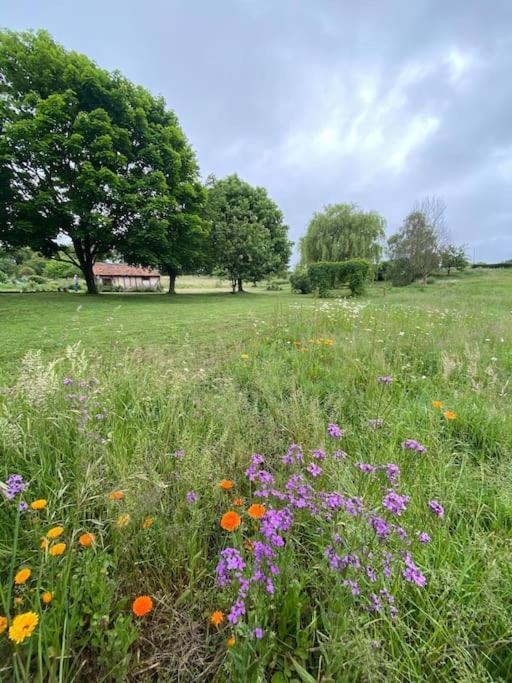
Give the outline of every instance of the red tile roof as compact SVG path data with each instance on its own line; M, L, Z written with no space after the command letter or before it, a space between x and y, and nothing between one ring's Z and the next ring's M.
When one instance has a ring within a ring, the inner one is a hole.
M99 276L109 276L146 277L150 276L155 277L159 277L160 273L155 270L132 266L126 264L96 263L93 267L93 274Z

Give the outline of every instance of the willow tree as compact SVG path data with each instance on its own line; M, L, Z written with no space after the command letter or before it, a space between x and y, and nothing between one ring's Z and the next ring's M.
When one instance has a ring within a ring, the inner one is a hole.
M96 293L93 264L113 248L122 253L130 243L157 248L163 242L168 243L170 223L188 212L187 200L196 194L189 189L199 182L196 160L174 113L166 108L164 100L133 84L117 72L106 72L85 56L65 49L43 31L18 33L0 31L0 178L2 185L0 196L0 241L11 246L28 246L48 256L59 258L71 243L68 258L82 270L89 293ZM131 254L135 263L139 260L136 253Z
M306 233L300 242L301 258L302 265L323 261L336 262L359 257L376 263L382 252L382 244L384 237L385 220L375 211L368 212L362 211L354 204L337 204L326 206L323 211L314 214L308 226Z

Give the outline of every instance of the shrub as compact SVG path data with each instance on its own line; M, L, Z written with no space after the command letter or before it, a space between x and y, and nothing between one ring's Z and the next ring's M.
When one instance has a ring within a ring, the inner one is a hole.
M78 269L73 264L57 261L50 261L45 264L43 275L50 279L62 279L72 277L74 276Z
M378 264L376 268L375 275L375 281L386 281L390 279L391 261L383 261Z
M4 272L1 269L0 272L0 283L4 283L8 281L8 275Z
M38 275L30 275L28 278L29 281L38 284L43 284L47 282L47 280L45 277Z
M329 289L333 289L340 284L345 282L349 285L352 295L356 296L364 293L366 284L369 278L371 267L369 262L362 259L352 259L347 261L335 262L320 262L311 264L308 268L308 274L313 287L321 297L327 295Z
M20 267L19 272L19 276L23 278L27 278L32 275L36 274L34 269L33 268L29 266L24 265Z
M302 269L297 269L290 274L290 283L293 291L303 294L307 294L313 291L313 287L310 278L306 270Z
M415 273L408 259L396 259L391 261L389 267L389 277L394 286L405 286L413 283L415 279Z

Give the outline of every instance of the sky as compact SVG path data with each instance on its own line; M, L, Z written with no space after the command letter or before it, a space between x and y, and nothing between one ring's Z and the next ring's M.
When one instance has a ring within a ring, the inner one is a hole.
M364 210L376 210L386 219L388 236L397 230L416 201L429 194L441 197L447 205L446 222L452 241L466 245L471 261L498 261L512 258L512 0L74 0L0 0L0 26L14 30L47 29L64 47L85 53L104 68L117 70L164 99L177 116L196 153L203 177L236 173L251 184L264 186L283 212L293 241L298 242L314 212L333 202L357 203Z

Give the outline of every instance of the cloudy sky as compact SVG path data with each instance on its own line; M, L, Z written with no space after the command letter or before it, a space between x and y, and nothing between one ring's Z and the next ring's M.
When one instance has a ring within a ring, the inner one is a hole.
M284 212L293 241L302 235L313 212L332 202L357 202L362 208L378 210L387 220L389 234L395 231L415 201L428 194L439 194L448 205L447 222L453 241L467 244L470 257L485 261L512 258L512 0L30 0L0 0L0 25L14 30L45 28L63 45L85 53L104 68L121 70L130 79L165 97L169 107L175 110L196 152L203 176L236 172L248 182L265 186Z

